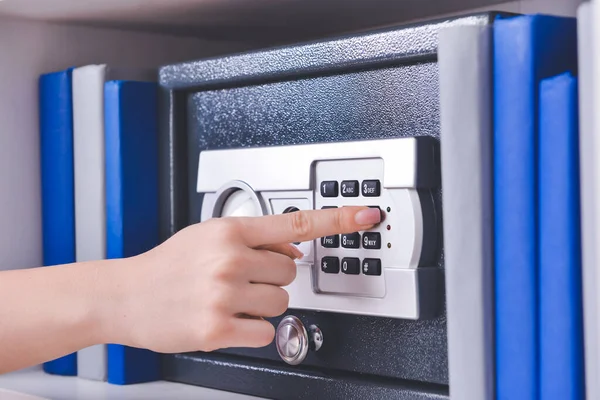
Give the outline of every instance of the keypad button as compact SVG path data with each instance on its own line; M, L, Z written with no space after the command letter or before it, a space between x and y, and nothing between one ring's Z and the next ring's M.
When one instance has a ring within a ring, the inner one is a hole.
M337 208L337 206L322 206L321 209L330 209Z
M359 193L359 182L355 180L351 180L349 181L342 181L341 184L341 195L344 197L358 197Z
M379 180L364 180L361 185L362 195L366 197L375 197L380 196L381 186Z
M360 273L360 260L357 258L343 258L341 264L341 269L343 273L348 274L356 275Z
M380 212L381 220L380 220L381 222L384 221L385 217L385 214L382 209L378 206L371 205L367 207L371 208L375 208L379 210Z
M339 269L340 267L339 262L339 258L337 257L323 257L321 261L321 268L323 272L328 273L332 273L336 274L339 273Z
M335 235L331 236L321 237L321 245L326 248L338 248L339 246L339 235Z
M321 196L324 197L337 197L338 195L338 182L336 181L323 181L320 186Z
M362 238L362 242L363 248L368 249L380 249L381 247L381 234L378 232L364 232Z
M363 274L368 275L373 275L377 276L381 275L381 259L367 258L363 260L362 267Z
M359 248L360 246L360 234L357 232L349 234L342 234L341 240L342 244L342 247L347 248Z

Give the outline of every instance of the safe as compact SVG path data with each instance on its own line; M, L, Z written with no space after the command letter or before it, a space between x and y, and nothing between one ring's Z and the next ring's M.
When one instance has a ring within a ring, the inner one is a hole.
M269 346L258 349L234 349L162 356L162 376L168 380L276 399L436 399L448 398L449 381L444 284L443 224L439 142L440 130L439 85L436 58L438 31L451 24L491 24L496 14L484 13L359 33L337 38L165 66L160 69L161 110L160 199L161 234L163 241L187 225L225 216L256 216L296 212L300 210L359 205L379 208L384 219L372 230L325 237L307 243L295 243L305 256L297 262L297 278L286 288L290 295L290 307L281 317L269 319L276 328L276 338Z

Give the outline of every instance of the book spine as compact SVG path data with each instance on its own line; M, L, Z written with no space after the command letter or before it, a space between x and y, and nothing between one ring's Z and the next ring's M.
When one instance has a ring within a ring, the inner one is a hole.
M540 270L540 393L542 399L581 399L584 393L583 343L579 205L579 169L577 80L569 73L543 80L540 86L539 197L540 211L539 228L540 246L539 250Z
M498 400L530 399L539 397L539 252L538 229L539 213L538 190L539 84L542 79L576 68L576 20L572 18L537 15L511 17L497 21L494 30L494 235L496 316L496 386Z
M109 81L105 85L106 167L106 206L107 258L124 258L138 255L151 249L159 244L158 203L158 149L157 126L157 84L148 82L122 81ZM144 349L134 348L118 344L108 344L108 383L121 385L153 381L160 379L160 359L158 354Z
M74 135L75 197L76 229L76 257L78 262L101 260L106 258L106 227L105 202L104 132L104 115L103 102L106 65L90 65L74 69L73 74ZM106 345L98 344L78 351L78 376L90 380L106 381L107 372Z
M538 395L537 378L538 365L537 342L537 217L535 173L536 151L535 94L532 88L534 84L534 52L532 48L533 24L529 18L515 18L497 21L494 30L494 144L495 262L497 393L497 400L536 399Z
M39 80L41 192L42 201L43 265L47 266L67 264L75 262L75 235L73 141L72 98L72 69L42 75ZM77 358L75 352L43 364L44 372L51 374L73 376L77 374Z

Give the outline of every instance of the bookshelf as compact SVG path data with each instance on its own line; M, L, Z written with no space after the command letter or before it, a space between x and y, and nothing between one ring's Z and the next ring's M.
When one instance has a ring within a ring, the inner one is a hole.
M573 16L581 0L527 0L507 2L500 0L336 0L326 1L312 0L277 2L250 0L241 2L210 0L0 0L0 150L0 183L0 270L41 266L41 216L37 79L40 74L76 65L105 63L126 67L157 67L167 64L336 35L392 24L410 22L467 12L493 9L512 12L533 13L539 12Z
M41 261L40 193L37 94L37 79L40 74L74 65L94 63L107 63L124 67L152 67L296 41L307 40L326 35L342 34L355 30L477 10L492 9L516 12L547 12L572 16L581 0L529 0L506 2L495 0L412 1L388 0L355 0L343 3L339 0L324 2L315 0L285 1L285 7L274 2L248 1L242 5L228 1L178 0L88 0L0 0L0 48L2 52L0 68L0 160L2 160L0 202L0 269L25 268L39 266Z

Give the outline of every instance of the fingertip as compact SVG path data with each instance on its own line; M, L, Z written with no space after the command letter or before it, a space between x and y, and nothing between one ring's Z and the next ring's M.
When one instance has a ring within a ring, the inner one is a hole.
M381 222L381 211L377 208L367 208L359 211L355 214L354 219L358 225L367 226L367 225L372 226L377 224Z

